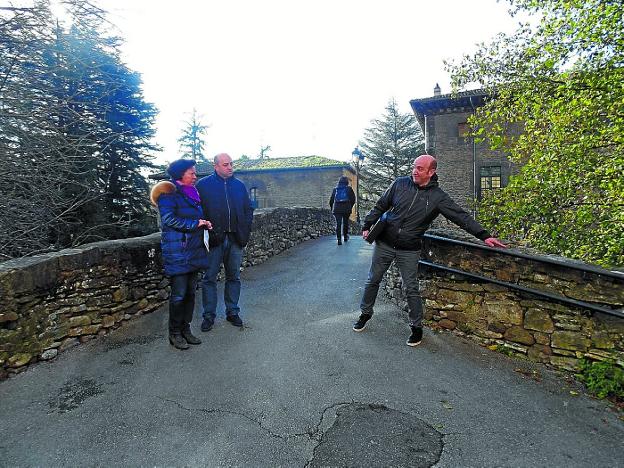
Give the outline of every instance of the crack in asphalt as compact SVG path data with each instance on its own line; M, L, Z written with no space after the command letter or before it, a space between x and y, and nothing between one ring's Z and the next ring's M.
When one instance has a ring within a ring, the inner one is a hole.
M218 413L235 415L241 417L258 425L263 430L268 433L272 437L282 440L288 440L288 438L293 437L288 435L284 436L274 432L269 428L263 425L262 421L254 418L244 413L229 410L219 409L193 408L186 407L179 402L174 400L157 396L155 397L163 401L175 404L180 408L186 411L195 411L210 414Z
M327 406L321 411L321 415L318 423L304 432L284 435L275 432L263 424L264 413L260 413L260 420L243 413L230 410L226 410L215 408L211 409L201 408L189 408L177 401L159 396L154 396L163 401L174 404L185 411L195 411L207 414L214 414L218 413L236 415L256 424L264 431L272 437L285 441L295 438L305 437L311 441L317 442L312 449L312 457L306 462L305 467L309 467L310 463L314 460L316 451L322 442L325 431L321 429L328 411L352 404L366 404L354 400L336 403Z

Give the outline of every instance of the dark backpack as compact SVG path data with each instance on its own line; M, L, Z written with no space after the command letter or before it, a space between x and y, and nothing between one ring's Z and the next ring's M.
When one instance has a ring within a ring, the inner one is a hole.
M344 186L339 186L334 190L336 190L334 200L336 202L349 202L348 189L348 187L343 185Z

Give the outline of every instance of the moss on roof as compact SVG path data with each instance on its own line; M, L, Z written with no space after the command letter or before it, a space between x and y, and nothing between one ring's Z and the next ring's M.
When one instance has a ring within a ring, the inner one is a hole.
M341 161L333 160L325 157L317 156L300 156L296 157L274 158L265 159L237 160L233 161L236 169L247 170L271 169L312 167L333 166L342 166L348 164Z
M259 170L288 169L335 166L348 166L348 163L319 156L299 156L295 157L273 158L258 159L234 160L234 171ZM197 168L197 172L203 174L212 172L213 168L212 164L206 163L200 163Z
M234 160L234 169L235 171L289 169L325 167L350 167L349 163L315 155L309 156L302 156L278 158L253 159L241 160ZM196 167L197 174L200 176L210 174L214 171L212 163L199 163ZM150 178L157 179L167 178L167 174L163 172L149 176Z

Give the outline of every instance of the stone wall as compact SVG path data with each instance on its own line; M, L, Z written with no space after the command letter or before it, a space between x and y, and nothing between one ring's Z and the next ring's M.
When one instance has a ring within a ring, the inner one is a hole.
M581 357L596 360L613 359L624 367L624 319L607 314L522 292L501 285L470 279L464 276L424 267L421 271L421 293L425 302L425 317L433 328L452 330L456 334L470 338L490 348L569 370L576 370ZM619 274L571 260L532 255L527 258L506 255L502 252L450 243L429 238L423 251L424 260L487 277L606 308L621 311L624 304L624 276ZM392 267L384 289L396 303L406 309L398 271Z
M243 181L250 192L255 187L257 195L258 208L283 207L305 207L328 208L330 196L340 177L345 176L349 178L351 187L355 190L356 178L354 173L343 167L326 167L298 168L291 168L285 169L237 171L236 177ZM351 219L355 219L355 208Z
M169 281L163 276L160 252L160 233L131 239L100 242L48 254L0 263L0 379L24 370L28 364L41 360L53 359L60 352L117 328L125 322L157 309L168 299ZM303 241L334 232L333 217L328 210L309 208L258 210L255 215L252 238L247 247L243 266L255 265Z

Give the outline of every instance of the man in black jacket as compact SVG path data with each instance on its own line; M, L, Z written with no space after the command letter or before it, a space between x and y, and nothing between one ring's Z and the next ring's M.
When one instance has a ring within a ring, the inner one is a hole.
M406 344L410 346L417 346L422 341L422 326L423 306L419 291L417 274L423 235L437 216L441 214L466 231L485 242L490 247L507 247L494 237L451 199L438 185L436 170L437 164L436 159L429 155L421 155L414 160L411 177L400 177L393 182L366 217L363 224L363 238L367 238L370 227L380 218L382 214L392 208L392 216L388 217L387 226L375 242L372 262L360 307L361 315L352 328L357 332L362 331L373 314L373 308L381 280L394 259L398 267L406 292L411 332Z
M222 152L214 157L214 173L201 179L196 185L200 197L205 220L210 220L213 227L209 232L209 267L205 270L202 282L203 321L200 329L205 332L212 329L216 315L217 301L217 277L221 264L224 264L225 274L224 300L226 308L226 320L236 327L243 327L243 322L239 315L240 309L238 304L241 289L240 272L244 248L249 240L253 218L253 209L245 185L233 176L233 166L231 156Z

